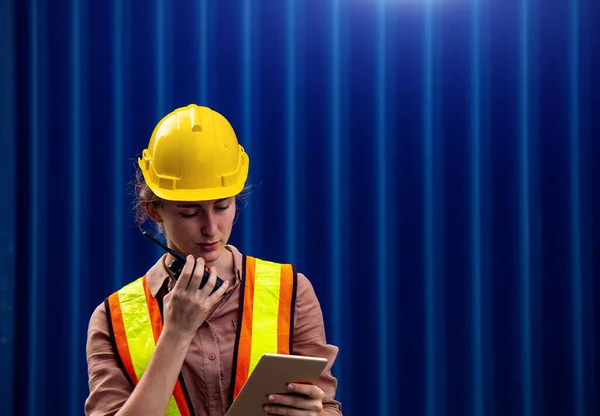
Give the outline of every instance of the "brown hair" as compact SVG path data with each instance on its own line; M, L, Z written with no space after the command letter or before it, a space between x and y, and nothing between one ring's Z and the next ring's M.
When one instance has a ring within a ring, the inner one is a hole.
M145 207L149 204L156 208L160 208L163 204L164 200L156 195L154 193L145 181L139 166L136 165L135 170L135 176L133 185L134 199L134 207L135 219L138 226L142 231L144 225L149 218ZM234 223L236 222L240 213L247 204L247 198L250 192L251 185L246 184L243 190L235 196L236 204L236 213ZM156 224L158 231L162 233L163 231L161 224Z
M146 211L146 207L149 203L156 208L162 207L163 201L164 200L154 194L154 193L146 183L139 167L136 167L134 183L134 203L135 219L138 226L142 231L143 226L149 217ZM161 230L159 225L159 230Z

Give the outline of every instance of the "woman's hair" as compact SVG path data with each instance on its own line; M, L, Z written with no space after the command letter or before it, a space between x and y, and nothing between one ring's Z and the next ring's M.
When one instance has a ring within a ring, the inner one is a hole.
M135 170L135 174L133 186L134 207L135 219L138 226L142 231L144 225L149 218L149 217L146 211L146 206L151 205L156 208L160 208L163 204L164 200L156 195L147 184L140 169L136 163ZM243 190L235 196L236 204L236 214L234 219L234 223L236 222L240 213L247 204L247 198L250 193L251 185L246 184ZM163 229L161 224L156 224L157 230L161 233L163 233Z
M163 205L163 200L154 194L150 187L146 183L139 167L136 166L134 183L133 183L135 219L138 226L142 231L144 223L149 219L149 217L146 211L146 206L151 205L158 209ZM159 231L163 230L158 224Z

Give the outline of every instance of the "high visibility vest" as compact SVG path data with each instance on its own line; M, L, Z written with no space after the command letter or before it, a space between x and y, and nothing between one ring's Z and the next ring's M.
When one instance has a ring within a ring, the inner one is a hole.
M237 396L263 354L267 353L292 354L294 312L297 287L297 275L292 265L269 262L244 255L244 263L240 297L239 315L235 346L231 385L231 402ZM137 385L151 358L163 327L161 309L157 300L151 295L145 276L127 285L107 298L105 304L113 343L118 361L125 375L133 386ZM167 408L166 415L195 415L194 411L181 373L180 373Z

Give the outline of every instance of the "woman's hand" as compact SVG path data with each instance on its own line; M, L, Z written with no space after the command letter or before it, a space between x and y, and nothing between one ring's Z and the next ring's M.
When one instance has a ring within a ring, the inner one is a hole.
M210 276L205 286L201 291L199 288L203 275L205 263L203 259L194 260L193 256L188 256L180 277L171 291L164 298L164 328L144 374L130 396L116 415L164 415L193 337L211 309L223 295L228 285L226 281L214 294L210 295L216 283L216 270L211 268Z
M269 415L296 416L317 416L323 409L323 403L324 393L320 388L315 385L296 383L288 384L288 390L289 394L272 394L268 396L264 408L265 412Z
M174 287L164 298L164 333L180 338L183 342L191 342L196 332L204 321L211 308L218 302L225 292L228 286L228 281L224 282L221 287L211 295L217 279L216 269L212 266L207 284L199 291L199 287L204 274L205 262L201 257L194 261L193 256L188 255L183 269Z

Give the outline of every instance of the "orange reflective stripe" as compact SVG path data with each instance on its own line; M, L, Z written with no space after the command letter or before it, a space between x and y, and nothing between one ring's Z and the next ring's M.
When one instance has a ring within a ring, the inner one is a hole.
M162 317L157 299L153 297L147 285L146 275L109 296L107 300L117 353L122 362L125 371L135 386L139 381L136 370L141 374L144 372L160 336L163 326ZM181 382L178 378L174 387L173 394L167 409L166 415L176 415L191 416L191 405L188 401ZM123 298L127 303L127 305L121 303ZM128 336L131 336L133 341L130 342ZM146 305L147 309L141 306Z
M146 276L144 276L142 281L147 304L150 317L150 321L152 326L155 344L157 344L163 327L162 317L158 303L155 297L153 297L147 284ZM190 411L180 382L178 379L174 388L173 395L181 416L190 416Z
M190 416L191 414L187 404L186 398L185 398L182 387L179 380L177 380L174 390L173 395L180 413L183 416Z
M245 267L240 300L240 322L237 336L232 381L232 392L233 400L237 397L252 371L254 366L262 354L269 353L288 354L292 353L294 308L297 285L296 273L293 266L289 264L279 264L245 256Z
M293 286L293 266L286 264L281 266L279 303L278 320L278 328L277 332L278 338L277 354L290 354L290 337L291 313Z
M132 361L128 344L119 300L118 293L114 293L107 299L110 307L110 313L116 346L123 365L132 382L137 385L138 381Z
M153 332L155 344L157 343L160 335L162 331L163 324L159 306L157 300L153 297L147 284L146 276L144 276L142 281L147 304L148 306L148 311L150 316L150 320Z
M243 312L241 325L240 336L238 347L237 364L234 391L234 399L237 397L248 377L250 362L252 338L252 326L255 272L255 259L248 256L246 259L246 266L244 284Z

